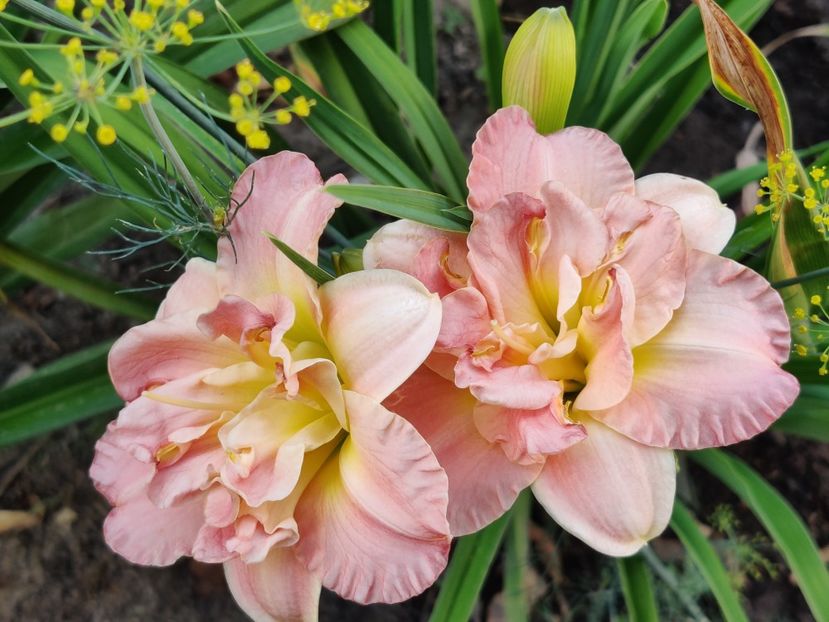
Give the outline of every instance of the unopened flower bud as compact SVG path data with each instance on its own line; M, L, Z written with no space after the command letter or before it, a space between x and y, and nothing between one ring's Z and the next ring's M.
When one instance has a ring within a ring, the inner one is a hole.
M545 134L560 130L564 125L576 77L576 46L574 30L564 8L540 8L524 22L515 34L506 52L503 74L503 102L505 106L516 104L526 109L533 119L539 132Z

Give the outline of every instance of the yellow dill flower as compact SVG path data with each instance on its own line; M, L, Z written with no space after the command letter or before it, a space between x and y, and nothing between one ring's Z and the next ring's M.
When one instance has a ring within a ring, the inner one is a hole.
M280 125L285 125L291 122L292 118L291 112L285 109L280 110L276 111L275 116L276 123Z
M68 136L69 130L64 124L56 123L51 127L50 132L50 136L55 142L60 143L64 142Z
M259 150L267 149L270 145L270 139L268 133L261 129L249 134L246 138L246 143L249 148L254 149L261 149Z
M146 87L141 86L136 88L132 91L131 96L132 100L139 104L145 104L149 101L150 97L150 93Z
M291 88L291 82L289 78L283 76L275 79L273 83L273 88L277 93L282 94L288 92Z
M74 0L56 0L55 4L55 8L61 12L66 14L70 14L73 12L75 4Z
M194 9L188 10L187 16L188 24L189 28L193 28L204 23L204 16L202 12Z
M112 145L117 139L115 128L108 124L104 124L99 126L96 132L96 139L98 143L104 146Z
M115 103L115 107L119 110L124 111L129 111L132 107L132 100L128 96L120 95L116 97Z
M310 115L311 111L311 106L315 104L315 100L308 100L305 96L300 96L293 99L292 109L295 114L300 117L306 117Z
M18 81L21 86L28 86L34 84L36 80L32 68L28 68L21 73Z
M138 31L145 32L151 29L155 23L155 19L154 15L148 12L137 10L132 10L129 17L129 21Z

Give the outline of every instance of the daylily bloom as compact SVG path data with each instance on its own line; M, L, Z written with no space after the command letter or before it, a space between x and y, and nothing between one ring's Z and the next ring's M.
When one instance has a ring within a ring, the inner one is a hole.
M271 233L315 263L318 239L340 201L327 194L315 165L302 154L284 152L258 161L242 175L232 194L239 207L219 245L217 263L194 258L169 291L154 320L130 330L112 347L108 366L116 389L128 403L97 445L90 476L114 507L104 523L105 540L117 552L134 563L166 566L185 554L203 562L223 562L231 591L244 610L256 620L316 620L320 585L358 602L398 602L421 592L434 581L446 563L450 542L447 518L447 477L426 442L409 422L380 404L422 363L434 344L441 322L441 302L413 277L387 269L348 274L319 287L274 247L264 232ZM339 175L327 183L344 183Z
M675 491L675 450L727 445L757 435L785 411L798 393L798 382L779 367L790 355L790 330L780 297L763 278L740 264L718 256L734 230L734 215L708 186L695 180L665 173L636 179L617 144L597 130L573 127L542 137L524 110L512 106L495 113L477 134L468 182L473 221L469 235L449 234L403 220L386 226L369 241L364 253L364 266L405 269L442 297L445 317L433 356L385 404L411 421L431 445L450 479L449 519L454 536L476 531L509 508L519 491L531 484L536 498L561 526L599 551L612 555L629 555L663 530L669 520Z

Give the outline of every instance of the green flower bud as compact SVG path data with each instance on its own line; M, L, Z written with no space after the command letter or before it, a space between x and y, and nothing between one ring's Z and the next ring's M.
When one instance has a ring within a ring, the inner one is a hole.
M338 253L336 252L332 253L332 262L337 276L358 271L363 270L362 253L362 249L354 249L348 248Z
M529 111L540 133L550 133L561 129L564 125L576 77L576 46L574 30L564 8L540 8L523 23L513 37L505 56L503 76L503 102L505 106L517 104Z

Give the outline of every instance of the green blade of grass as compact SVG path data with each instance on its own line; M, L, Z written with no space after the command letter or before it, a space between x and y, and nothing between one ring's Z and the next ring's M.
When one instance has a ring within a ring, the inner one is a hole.
M406 62L430 94L434 96L437 89L436 53L436 34L434 22L434 0L403 0L402 27Z
M502 71L505 52L504 41L504 36L498 4L495 0L471 0L472 13L482 57L483 69L490 110L494 111L501 107L502 99Z
M512 508L512 512L505 539L504 582L504 612L506 620L510 622L522 622L530 619L530 604L527 593L525 577L531 569L529 556L530 550L529 530L530 514L533 499L530 490L524 490L519 496Z
M447 210L457 207L456 203L445 196L425 191L394 187L352 184L328 185L325 190L346 202L392 216L411 220L441 229L450 231L465 232L469 227L455 217L447 214Z
M321 285L327 282L334 280L334 276L310 261L287 244L272 235L268 234L266 235L276 247L295 265L318 284Z
M149 320L155 315L156 305L151 301L135 294L117 294L118 286L103 281L97 277L37 255L8 242L0 242L0 263L32 279L65 292L79 299L104 309L142 320Z
M333 31L352 51L386 90L411 125L413 135L417 138L447 194L460 203L466 196L465 181L468 166L466 159L447 121L434 99L418 79L366 24L357 19Z
M748 622L748 618L740 603L740 595L732 588L728 572L713 547L700 530L690 512L680 501L676 499L670 524L672 529L685 547L691 559L706 581L718 604L723 617L726 622Z
M829 575L815 543L802 519L784 498L756 472L740 460L720 450L708 449L690 453L690 457L719 479L744 501L767 530L792 572L816 620L823 622L829 621Z
M442 579L439 593L428 622L456 622L470 619L482 587L503 538L510 516L509 512L477 533L462 537L458 541Z
M652 578L646 562L642 556L638 554L630 557L617 559L617 566L630 622L659 622L659 618L652 583Z
M784 415L774 424L773 428L785 433L821 442L829 442L829 389L826 385L808 384L802 384L800 396Z
M64 357L35 371L31 376L18 383L0 390L0 446L22 441L81 420L115 410L124 403L111 386L107 370L107 353L112 343L107 342Z

